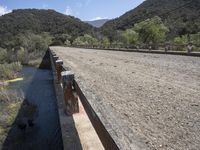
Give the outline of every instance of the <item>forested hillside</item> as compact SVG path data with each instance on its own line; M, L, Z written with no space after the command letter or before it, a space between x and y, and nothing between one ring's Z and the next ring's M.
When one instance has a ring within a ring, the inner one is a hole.
M93 34L95 29L90 25L79 20L79 19L59 13L53 10L24 9L22 10L14 10L13 12L0 17L0 63L8 62L9 63L17 61L21 62L23 64L30 64L31 60L33 60L33 65L38 64L39 60L36 59L41 59L45 51L47 50L48 46L52 44L57 45L62 45L74 41L77 37L82 36L86 34Z
M140 5L136 8L126 13L120 17L113 20L107 22L102 28L103 33L104 33L109 36L110 36L108 31L124 30L130 28L134 26L134 24L138 23L147 19L155 16L159 16L167 27L168 27L170 31L169 30L168 36L169 38L177 36L184 35L190 33L196 33L200 31L200 1L198 0L146 0Z
M67 16L57 12L53 10L44 10L30 9L27 9L23 10L15 10L11 13L8 14L1 17L0 18L0 35L1 37L0 42L0 46L5 45L6 39L10 39L19 34L26 34L27 32L35 34L39 34L43 32L46 32L53 36L55 36L59 34L66 34L72 38L72 39L77 37L86 33L91 33L93 29L91 25L82 22L78 19L71 16Z

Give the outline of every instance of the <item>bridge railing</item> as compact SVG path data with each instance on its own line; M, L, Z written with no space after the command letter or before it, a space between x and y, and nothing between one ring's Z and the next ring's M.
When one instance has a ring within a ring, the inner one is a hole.
M65 104L65 111L67 115L71 115L79 112L78 99L79 98L91 122L101 142L106 150L118 150L119 148L113 139L96 113L85 96L78 84L75 78L73 73L66 67L64 67L63 62L56 54L56 53L51 50L49 50L50 58L52 62L56 71L57 83L62 85L63 92Z
M147 52L155 52L160 53L179 54L192 55L195 53L200 53L200 45L190 43L188 44L171 44L167 43L165 44L159 44L155 45L151 44L138 44L132 45L118 44L100 45L71 45L71 47L85 48L98 49L119 50L122 51L130 51Z

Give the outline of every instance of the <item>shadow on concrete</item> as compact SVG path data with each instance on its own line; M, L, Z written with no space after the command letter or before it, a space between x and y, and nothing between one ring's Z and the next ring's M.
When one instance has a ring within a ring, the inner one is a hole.
M23 88L21 89L24 93L25 97L17 116L2 146L2 150L63 150L63 143L61 130L57 104L56 99L55 91L53 83L53 76L50 64L50 61L48 51L47 51L39 68L32 70L28 70L31 75L26 80L25 86L21 87L15 87L18 88ZM77 133L72 117L71 123L72 121L72 130ZM81 145L80 143L80 139L76 142ZM82 147L79 148L82 149Z

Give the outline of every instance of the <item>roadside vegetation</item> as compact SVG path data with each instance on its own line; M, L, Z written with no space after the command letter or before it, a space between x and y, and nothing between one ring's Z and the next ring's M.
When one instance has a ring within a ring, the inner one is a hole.
M8 63L4 64L0 64L0 79L3 80L13 79L19 77L19 72L21 71L22 67L22 65L18 62L12 62L14 63L6 64Z
M12 125L13 124L23 101L24 97L22 93L6 90L5 88L1 87L0 88L0 123L0 150L2 147L2 145L8 134L10 129L11 129Z
M186 46L190 43L197 45L192 49L195 51L200 51L199 44L200 46L200 33L183 35L178 37L170 38L168 37L168 33L170 32L169 28L163 23L161 18L157 16L154 17L149 19L145 20L136 24L132 27L128 29L124 30L118 30L117 32L113 32L113 36L112 39L108 39L110 38L102 35L94 36L93 36L86 34L84 36L80 36L75 39L72 43L68 42L67 42L66 46L91 46L102 47L123 48L139 48L137 47L145 48L158 49L162 49L164 48L166 44L170 44L172 48L174 45L173 50L182 50L186 51L187 47Z

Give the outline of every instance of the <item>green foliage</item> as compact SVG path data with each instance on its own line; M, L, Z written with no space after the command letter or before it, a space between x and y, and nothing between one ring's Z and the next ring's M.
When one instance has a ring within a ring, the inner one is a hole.
M16 43L8 46L8 49L6 49L7 54L6 55L8 57L2 56L4 61L5 62L9 63L17 61L21 62L23 64L27 64L30 62L28 61L34 60L39 58L41 59L44 55L45 52L52 41L52 37L47 33L35 34L29 32L25 32L27 33L19 34L13 38L11 38L12 42L10 43ZM1 55L5 54L4 50L3 52L1 49L0 54ZM10 46L10 50L9 48Z
M18 45L22 47L29 52L38 51L43 51L47 49L49 44L51 43L51 39L50 35L49 35L46 33L40 34L42 35L38 34L34 34L30 32L28 32L24 34L20 34L17 36L18 44Z
M124 30L129 29L135 25L135 24L145 20L149 18L153 18L155 16L159 16L167 27L169 28L169 33L167 34L167 38L172 38L186 34L196 33L200 31L200 16L199 18L200 10L200 1L198 0L192 0L190 4L186 5L189 1L190 0L146 0L140 5L138 7L127 12L123 15L118 18L111 20L104 24L104 25L101 29L104 34L104 35L109 36L118 30ZM180 8L181 6L181 9L177 9L175 8Z
M200 31L199 33L193 34L190 35L190 38L193 43L196 44L200 45Z
M98 40L97 39L92 37L91 35L86 34L83 36L78 37L73 41L73 45L98 45Z
M18 62L13 62L15 63L7 64L0 64L0 77L1 81L3 78L3 80L16 78L17 77L19 72L22 68L21 64Z
M2 47L0 50L0 62L4 62L11 63L19 60L23 64L27 64L36 65L37 61L39 63L43 56L49 45L53 44L58 45L62 45L64 44L69 45L73 39L84 34L93 32L93 27L83 22L76 18L69 16L67 16L52 10L23 9L25 10L15 10L11 13L4 15L0 17L0 47ZM6 55L5 50L1 50L5 48L7 53ZM7 57L4 56L7 55Z
M20 107L22 103L23 97L24 97L23 94L12 91L14 90L9 90L4 88L0 88L0 149L5 141L5 140L8 135L11 128L18 114Z
M166 33L169 31L167 27L164 25L159 17L155 17L151 19L148 19L139 23L134 26L134 30L137 32L138 32L140 42L147 44L157 44L164 41L166 37Z
M184 36L174 38L174 43L177 44L187 44L188 43L188 39L187 35L182 35Z
M132 29L127 29L124 33L123 35L126 41L126 44L137 44L138 42L138 37L139 39L138 34L137 32L136 32Z
M113 44L111 44L113 48L125 48L123 47L124 43L125 42L115 41L113 42L111 43Z
M57 12L53 10L47 10L29 9L19 10L21 9L17 10L14 10L13 13L10 13L0 17L0 33L1 37L3 37L2 41L6 41L6 39L12 36L18 35L18 34L27 32L28 31L35 34L39 34L43 32L47 32L56 37L57 35L66 34L70 35L71 37L75 37L75 38L82 35L86 33L90 33L93 29L93 27L86 23L85 23L78 19L71 16L67 16L63 14Z
M4 49L0 47L0 64L5 63L7 60L7 53L6 49Z
M64 43L64 45L69 46L71 46L71 42L68 40L67 39Z
M104 37L101 41L101 45L107 46L106 47L110 45L110 42L108 38L106 37Z
M60 45L66 44L65 45L70 43L71 37L69 34L58 34L54 36L53 41L53 46L54 44L57 45L56 43L60 43ZM66 41L69 41L69 43L66 43Z
M192 42L194 44L199 45L200 43L200 32L195 34L190 34L184 35L174 38L174 43L179 44L189 44L187 43Z
M26 53L23 47L20 47L17 51L17 60L23 64L25 63L26 59L25 60L26 56Z

